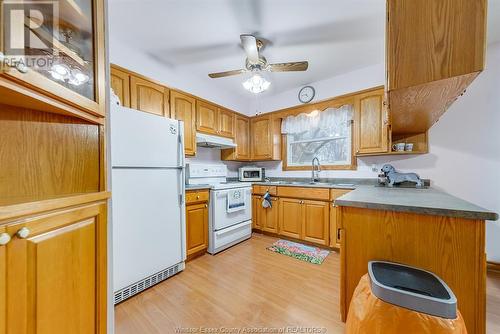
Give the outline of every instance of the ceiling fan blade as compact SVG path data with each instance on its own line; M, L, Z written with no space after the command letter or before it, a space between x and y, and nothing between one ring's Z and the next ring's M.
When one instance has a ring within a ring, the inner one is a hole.
M247 70L245 69L240 69L238 70L234 70L222 72L212 73L211 73L207 75L211 78L218 78L230 76L241 74L247 72Z
M244 49L246 53L248 61L253 64L255 64L259 63L259 56L256 38L252 35L242 34L244 35L240 35L241 42Z
M300 62L293 62L283 63L269 64L269 71L274 72L298 71L306 71L308 68L308 62L306 61L302 61Z

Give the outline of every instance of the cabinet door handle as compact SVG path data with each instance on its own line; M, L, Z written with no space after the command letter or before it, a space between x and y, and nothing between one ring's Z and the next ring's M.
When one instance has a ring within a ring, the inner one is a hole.
M1 233L0 236L0 246L2 246L6 245L10 242L11 238L9 234L5 233Z
M29 235L30 234L30 230L26 227L24 227L17 231L16 235L20 238L22 239L26 239Z
M208 208L208 206L209 205L205 204L205 208Z

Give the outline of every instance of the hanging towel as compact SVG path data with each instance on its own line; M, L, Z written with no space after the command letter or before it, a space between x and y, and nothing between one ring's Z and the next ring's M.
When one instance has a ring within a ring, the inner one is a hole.
M234 212L245 209L245 190L243 189L232 189L234 190L229 190L227 194L227 212L229 213Z
M269 192L267 192L263 195L262 206L264 208L272 208L272 205L271 196Z

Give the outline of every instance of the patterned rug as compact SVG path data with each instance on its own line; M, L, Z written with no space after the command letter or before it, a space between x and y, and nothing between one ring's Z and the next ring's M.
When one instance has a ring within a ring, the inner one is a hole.
M313 264L322 264L323 260L331 253L327 250L325 250L315 247L280 239L271 246L267 248L268 250L292 257L304 261L309 262Z

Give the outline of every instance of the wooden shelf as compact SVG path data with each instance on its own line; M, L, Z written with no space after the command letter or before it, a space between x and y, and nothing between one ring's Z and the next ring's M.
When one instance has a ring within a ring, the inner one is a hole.
M391 152L378 153L360 154L356 154L356 157L376 156L383 156L398 155L402 156L409 155L417 155L426 154L429 152L425 151L405 151L399 152L395 151L391 151Z
M3 203L0 206L0 226L3 220L12 219L19 217L36 214L40 213L89 203L99 201L105 200L111 197L111 193L106 191L101 192L97 192L77 194L66 194L68 195L55 196L49 199L31 201L27 200L22 202L14 203Z

